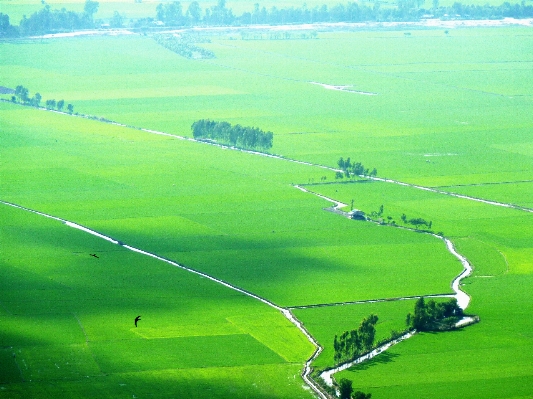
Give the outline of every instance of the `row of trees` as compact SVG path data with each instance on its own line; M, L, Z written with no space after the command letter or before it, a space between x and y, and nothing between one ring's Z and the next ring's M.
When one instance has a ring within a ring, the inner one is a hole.
M98 9L99 3L91 0L86 0L83 12L79 13L73 11L69 11L63 8L61 10L53 9L47 4L40 10L34 13L28 18L24 15L19 25L19 34L23 36L38 35L59 31L68 31L91 28L95 27L94 16Z
M455 298L451 298L449 301L437 303L433 300L429 300L427 303L422 296L415 303L414 313L408 313L406 320L406 324L409 328L413 328L419 331L430 331L447 330L453 328L456 323L463 317L463 311Z
M210 59L215 58L215 54L212 51L196 46L191 36L183 36L177 37L173 35L168 35L158 34L153 36L157 43L170 50L184 57L191 59Z
M366 176L375 177L377 174L377 169L373 168L371 171L369 168L365 168L361 162L352 163L349 157L345 160L342 156L336 163L343 172L336 172L336 179L345 177L347 178L361 176Z
M244 127L238 124L233 126L227 122L218 122L207 119L203 119L195 122L191 126L194 139L208 139L238 147L248 149L254 149L258 148L263 150L267 150L271 148L273 144L273 133L269 131L267 132L255 127Z
M362 320L357 330L346 331L339 337L335 334L334 343L334 351L335 349L334 359L336 363L340 363L352 360L358 356L372 349L374 344L376 331L375 326L378 320L378 316L372 314Z
M465 5L456 1L452 6L441 7L438 0L433 0L427 9L423 7L425 0L399 0L396 7L380 7L380 2L374 2L371 6L355 2L340 3L331 7L325 5L308 8L306 4L301 7L278 8L274 6L269 9L255 2L253 11L245 12L239 16L233 14L232 10L226 7L226 0L219 0L216 5L202 11L198 1L193 1L185 12L180 2L166 3L157 6L157 19L168 25L179 26L203 24L210 25L282 24L299 23L334 22L394 21L415 21L426 17L445 18L449 17L471 19L502 18L507 17L524 18L533 16L533 6L523 3L511 5L508 1L499 6L483 5L485 6Z
M226 0L218 0L217 4L203 10L198 1L191 2L185 12L181 3L176 1L159 4L156 8L155 17L143 18L132 21L131 27L138 28L152 27L156 20L164 23L168 26L217 26L261 24L284 24L330 22L361 22L416 21L422 18L461 19L499 19L508 17L519 18L533 18L533 6L524 2L513 4L506 2L499 6L485 5L468 5L456 2L451 6L441 7L438 0L433 0L430 6L423 8L425 0L399 0L396 7L381 7L379 2L374 2L370 5L354 2L340 3L331 7L325 5L308 8L305 4L301 7L278 8L274 6L269 9L255 2L253 11L245 12L239 16L234 14L232 10L226 7ZM24 16L18 27L10 24L8 15L0 13L0 38L42 34L58 31L68 31L79 29L93 28L97 25L93 18L98 8L98 1L86 0L83 12L79 13L61 8L52 10L48 4L28 18ZM126 17L116 12L110 22L110 27L122 27Z
M15 90L15 95L11 99L12 102L17 103L39 107L41 102L42 98L41 94L37 92L34 96L30 97L28 88L21 85L18 85ZM50 99L45 102L45 107L48 109L56 109L62 112L65 106L65 101L61 100L57 101L53 99ZM69 113L73 113L74 108L72 104L68 103L67 106L67 110Z

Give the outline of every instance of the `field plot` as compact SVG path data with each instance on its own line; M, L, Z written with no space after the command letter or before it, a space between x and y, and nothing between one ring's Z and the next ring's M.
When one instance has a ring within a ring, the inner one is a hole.
M0 212L3 220L2 241L5 249L2 253L2 331L0 335L3 362L1 377L2 397L27 397L28 390L35 398L42 389L50 396L65 394L69 397L87 396L102 389L110 396L127 394L144 395L165 391L159 397L191 396L198 397L226 397L229 391L236 397L309 397L301 388L298 375L302 362L312 353L312 345L276 310L212 282L125 249L43 217L2 205ZM136 314L143 314L137 328L132 324ZM95 251L100 257L90 257ZM179 370L187 370L187 377Z
M71 117L20 108L7 104L2 106L15 122L8 129L18 133L5 139L10 149L2 156L9 161L3 186L4 199L85 225L129 244L176 260L253 292L283 306L288 306L450 292L450 282L461 270L460 264L449 254L439 240L403 231L385 230L370 224L355 224L347 219L320 210L329 203L293 188L288 181L303 180L314 175L318 179L322 171L317 168L231 151L222 151L216 147L158 136ZM36 114L47 121L48 127L31 134L32 116ZM403 280L403 284L388 284L388 280ZM55 155L46 162L43 157L53 151ZM65 125L67 120L80 125ZM24 154L32 154L33 162Z

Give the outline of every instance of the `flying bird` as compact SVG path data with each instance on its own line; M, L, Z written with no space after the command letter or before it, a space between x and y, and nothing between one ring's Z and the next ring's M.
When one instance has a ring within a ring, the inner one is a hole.
M137 328L137 322L140 320L141 316L142 315L140 315L136 317L135 320L135 325Z
M95 254L90 254L90 256L92 256L96 258L100 258Z

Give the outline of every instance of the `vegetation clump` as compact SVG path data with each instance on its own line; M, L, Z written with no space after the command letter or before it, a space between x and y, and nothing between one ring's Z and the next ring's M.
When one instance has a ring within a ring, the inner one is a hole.
M64 7L61 10L53 9L47 4L40 10L34 13L28 18L24 16L19 25L20 36L37 35L60 31L70 31L80 29L95 28L95 23L93 17L97 11L99 6L98 2L90 0L86 0L83 12L79 13L72 11L67 11Z
M216 58L213 52L195 45L194 43L199 41L191 36L184 35L180 36L158 34L153 36L157 43L175 53L189 59L209 59Z
M365 393L361 391L353 391L352 382L353 381L343 378L339 382L339 393L341 399L371 399L372 395L371 393Z
M335 334L334 343L334 348L335 352L334 359L336 363L341 363L352 360L358 356L372 349L374 344L376 331L375 327L379 316L372 314L362 320L357 330L345 331L339 338Z
M12 102L36 107L40 107L40 105L42 98L41 94L37 92L31 98L29 94L29 89L19 84L15 89L14 94L11 98ZM63 111L66 102L62 99L56 102L56 99L47 99L44 106L48 109L53 110ZM69 103L67 106L67 112L71 114L73 113L74 109L73 105Z
M369 168L365 168L361 162L352 163L349 156L345 161L342 156L336 163L343 172L336 172L335 178L337 179L345 177L347 178L359 176L368 176L373 177L377 176L377 170L375 167L371 171Z
M273 133L269 131L267 132L255 127L244 127L238 124L233 126L227 122L218 122L207 119L202 119L193 123L191 127L194 139L209 139L241 148L248 149L258 149L267 150L271 148L273 144Z
M429 300L427 304L422 296L415 302L414 314L408 313L406 320L407 327L422 331L441 331L453 329L455 325L463 316L463 310L459 306L456 299L452 297L449 301L437 303L433 300Z
M401 219L404 224L410 224L415 227L415 229L419 230L421 226L426 226L427 230L431 230L432 226L432 221L429 221L429 222L422 218L414 218L408 219L406 215L402 213Z

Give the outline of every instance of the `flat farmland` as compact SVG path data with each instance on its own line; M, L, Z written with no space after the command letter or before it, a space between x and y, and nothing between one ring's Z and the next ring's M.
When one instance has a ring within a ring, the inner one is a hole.
M333 170L231 150L91 120L2 102L0 106L0 199L79 223L123 242L210 274L284 307L451 292L450 283L462 267L437 238L414 231L352 220L321 210L332 203L294 188L294 183L369 213L384 205L384 214L402 225L400 215L431 220L434 232L443 232L474 265L474 274L462 283L473 299L466 312L480 315L480 324L453 333L420 334L366 365L340 373L375 397L457 397L458 388L465 397L528 397L532 374L530 303L533 237L531 213L381 182L336 183ZM378 169L378 176L523 206L530 206L532 42L531 28L438 30L363 30L355 32L320 32L316 40L241 40L238 34L212 36L205 46L217 54L214 60L186 60L142 36L72 38L1 42L0 85L13 88L21 84L44 97L74 104L75 111L138 127L189 137L194 120L209 118L274 131L274 154L336 168L340 156ZM129 394L163 397L310 397L299 375L313 347L278 311L235 291L39 216L2 205L2 282L0 316L3 322L0 376L11 397L56 395L67 391L72 398L108 391L109 398ZM294 310L325 350L315 363L317 368L331 365L333 335L355 327L370 311L380 315L379 338L401 328L412 302L403 301ZM132 327L133 316L144 315L138 328ZM323 85L351 86L347 90L331 90Z
M294 377L314 348L277 310L213 282L68 227L56 221L3 205L0 211L2 215L2 292L0 317L3 326L0 338L3 359L1 371L2 397L91 396L102 390L106 396L135 395L214 397L227 397L230 391L234 397L310 397ZM143 315L136 328L132 319L139 314ZM99 258L89 256L94 252Z
M440 240L403 231L385 230L370 224L355 224L347 219L320 210L329 203L291 187L290 180L319 179L323 171L319 168L237 152L99 123L5 104L0 106L13 118L18 114L18 122L9 125L9 130L18 134L6 138L7 147L2 155L7 161L3 183L4 200L19 204L79 223L134 246L174 259L262 296L282 306L289 306L450 292L450 281L462 270L459 262L448 253ZM48 127L32 133L32 118L39 122L48 120ZM50 152L56 155L43 161ZM389 284L392 279L403 284Z
M531 285L533 234L531 213L489 205L389 183L364 182L356 183L313 185L312 190L349 203L349 198L356 198L355 206L370 213L383 204L385 218L390 215L400 226L404 226L400 218L403 212L408 219L419 217L432 221L434 231L441 231L454 242L459 252L466 256L474 267L473 275L464 281L463 288L473 297L467 312L481 316L481 323L451 334L421 334L391 349L383 361L377 357L375 362L355 367L339 374L337 378L348 378L354 381L359 389L373 392L381 397L453 397L459 388L463 397L519 397L529 392L533 371L530 366L533 354L529 349L531 323L527 316L530 306L525 297ZM437 336L442 336L442 344L430 350ZM381 381L376 390L376 381ZM404 350L411 354L406 356Z
M224 36L214 36L206 47L216 52L216 60L187 60L159 46L151 38L131 37L45 40L43 44L5 43L2 49L10 58L2 67L6 85L13 86L23 81L33 91L40 91L44 98L63 99L73 103L76 111L103 117L123 123L188 136L192 122L202 118L223 119L246 126L257 126L277 133L272 152L295 158L334 166L338 157L351 157L378 169L380 175L431 186L526 180L531 176L523 166L531 158L515 148L526 148L531 143L529 126L533 123L530 108L533 54L529 51L533 37L527 28L454 29L447 35L441 30L413 30L408 37L401 31L365 31L346 33L320 33L318 40L230 40ZM377 95L330 90L311 82L333 85L352 85L352 89Z

